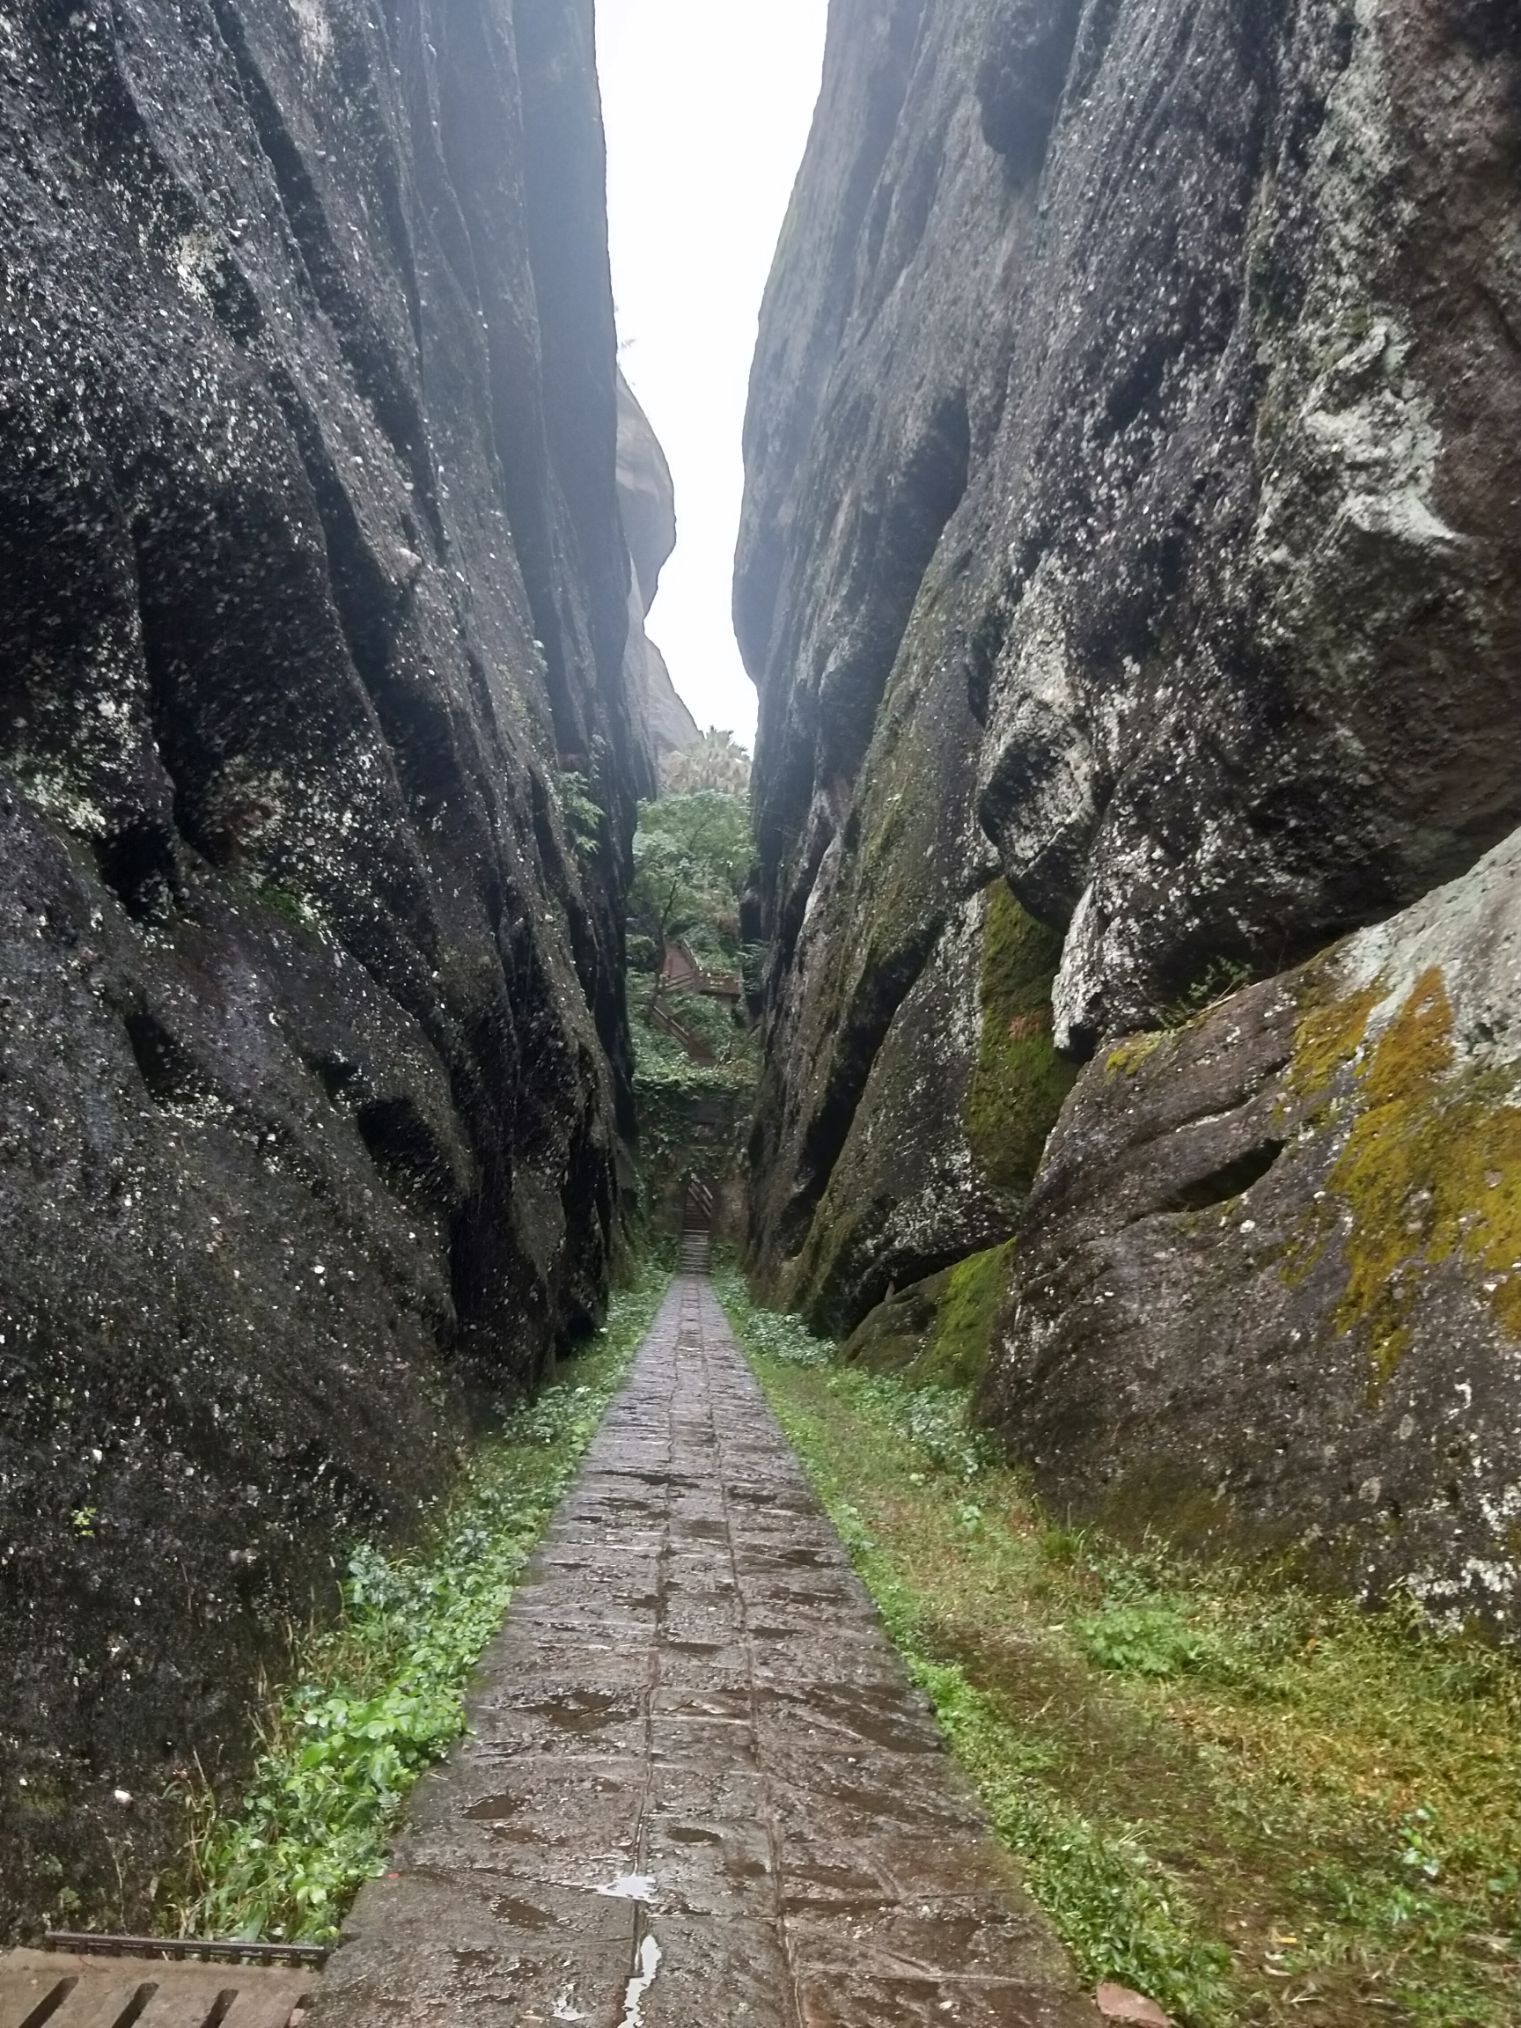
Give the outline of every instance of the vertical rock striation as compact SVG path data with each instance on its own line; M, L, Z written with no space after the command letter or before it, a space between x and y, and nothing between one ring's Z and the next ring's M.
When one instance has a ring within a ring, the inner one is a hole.
M164 1853L156 1800L171 1775L233 1736L269 1629L332 1581L336 1549L353 1533L406 1524L445 1481L474 1390L522 1387L599 1311L618 1227L617 1154L631 1108L621 978L623 892L634 800L654 779L625 670L630 568L615 482L618 405L590 0L554 7L488 0L16 0L0 9L0 177L5 223L0 345L0 1930L122 1874L125 1917Z
M654 602L662 570L675 548L677 536L674 487L665 455L640 405L620 371L618 379L618 494L630 553L631 577L626 679L629 696L642 708L644 737L658 759L686 748L698 738L697 724L675 688L662 652L646 635L643 622Z
M1521 28L1492 0L1338 0L1338 5L1116 0L834 0L821 106L771 280L752 385L735 620L761 695L758 916L771 943L753 1247L761 1280L828 1328L847 1329L890 1292L1018 1233L1016 1284L1077 1243L1071 1166L1021 1210L1047 1130L1063 1114L1051 1161L1114 1146L1116 1098L1091 1069L1069 1099L1064 1068L1129 1031L1176 1023L1243 976L1270 977L1461 876L1520 823L1521 501L1512 479L1520 428ZM1079 1417L1065 1370L1032 1341L1070 1329L1071 1275L1005 1317L1003 1424L1071 1505L1100 1504L1096 1459L1174 1432L1179 1484L1212 1484L1252 1447L1236 1418L1208 1458L1186 1440L1204 1399L1167 1316L1198 1256L1135 1251L1126 1348L1090 1335ZM1489 1461L1462 1503L1502 1500L1494 1526L1413 1531L1370 1559L1379 1586L1492 1555L1521 1474L1511 1408L1497 1403L1474 1435ZM1253 1358L1341 1364L1345 1399L1358 1398L1371 1352L1325 1285ZM1353 1415L1274 1510L1274 1537L1327 1527L1329 1492L1382 1437ZM1091 1242L1127 1215L1100 1158L1080 1191ZM1515 1392L1514 1358L1473 1345L1486 1389ZM1159 1055L1148 1068L1147 1106L1188 1108ZM1488 1612L1493 1589L1455 1587ZM1412 1241L1414 1277L1437 1270Z

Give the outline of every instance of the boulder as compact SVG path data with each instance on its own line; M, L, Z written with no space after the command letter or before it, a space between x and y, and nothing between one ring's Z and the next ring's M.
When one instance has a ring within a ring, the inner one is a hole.
M618 436L617 481L620 510L630 555L631 577L625 671L625 690L640 712L646 741L658 759L689 747L698 737L698 726L676 690L662 652L646 634L644 622L657 594L660 574L676 543L675 493L669 466L653 430L620 370L618 377Z
M842 1197L860 1201L855 1173L829 1186L848 1143L868 1135L959 1163L957 1107L942 1104L938 1133L903 1080L872 1071L922 972L939 969L951 914L998 875L1055 939L1053 1040L1077 1057L1193 998L1222 965L1267 977L1463 871L1521 820L1517 685L1521 678L1521 510L1511 471L1521 420L1521 285L1513 255L1521 123L1521 31L1494 0L1361 0L1346 6L1171 0L1131 9L1103 0L834 0L820 107L764 305L746 429L747 488L734 600L740 641L760 691L757 914L771 948L753 1253L766 1285L785 1293L800 1257L830 1255ZM850 1273L816 1314L853 1323L882 1281ZM976 1024L972 966L941 1046Z
M1157 1525L1187 1545L1280 1553L1372 1602L1407 1593L1437 1619L1521 1636L1521 832L1455 882L1294 971L1235 993L1178 1028L1128 1037L1098 1055L1074 1090L1025 1211L981 1405L1057 1509L1131 1533Z

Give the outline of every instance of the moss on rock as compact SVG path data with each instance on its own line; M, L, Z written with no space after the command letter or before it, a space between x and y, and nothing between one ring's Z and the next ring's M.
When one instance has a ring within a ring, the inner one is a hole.
M1060 957L1061 937L1028 916L1002 881L988 889L983 935L980 1047L966 1106L966 1132L973 1153L997 1187L1023 1193L1034 1179L1047 1139L1076 1077L1076 1069L1058 1054L1052 1041L1051 986Z
M1326 1095L1342 1068L1355 1058L1364 1041L1371 1015L1386 991L1378 981L1354 993L1339 995L1325 990L1326 968L1318 967L1309 974L1296 1033L1290 1085L1298 1096L1313 1100Z
M1105 1070L1111 1075L1123 1075L1133 1077L1167 1039L1166 1031L1140 1031L1124 1038L1108 1051L1105 1060Z
M1475 1269L1496 1319L1513 1335L1521 1334L1521 1109L1509 1102L1511 1082L1483 1069L1458 1069L1452 1009L1442 969L1427 968L1370 1047L1365 1039L1373 1011L1388 992L1382 981L1324 1006L1302 1021L1293 1074L1298 1089L1309 1094L1329 1089L1340 1066L1354 1065L1354 1117L1329 1181L1328 1206L1346 1221L1347 1284L1334 1315L1339 1330L1367 1333L1376 1393L1396 1371L1410 1346L1412 1309L1422 1280L1432 1267L1455 1258Z
M969 1387L979 1383L988 1363L997 1316L1008 1285L1014 1251L1013 1240L968 1258L946 1272L933 1338L909 1369L908 1377L917 1383Z
M864 1319L844 1345L842 1358L875 1371L897 1374L912 1386L973 1387L981 1380L989 1359L998 1312L1010 1278L1015 1243L1010 1241L968 1257L954 1266L885 1299Z

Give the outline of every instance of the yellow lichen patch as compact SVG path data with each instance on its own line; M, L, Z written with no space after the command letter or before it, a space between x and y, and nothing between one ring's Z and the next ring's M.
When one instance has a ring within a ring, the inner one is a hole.
M1290 1086L1297 1095L1313 1100L1327 1092L1339 1070L1353 1061L1363 1043L1373 1010L1387 994L1387 987L1379 980L1350 995L1320 999L1313 991L1308 994L1296 1031Z
M1465 1208L1458 1213L1462 1252L1477 1263L1495 1286L1487 1292L1493 1309L1509 1333L1521 1338L1521 1109L1510 1105L1482 1112L1478 1106L1462 1144L1449 1151L1449 1165L1460 1183L1454 1194Z
M1112 1075L1134 1076L1156 1052L1167 1038L1165 1032L1145 1031L1121 1039L1108 1053L1105 1060L1105 1071Z
M1364 1073L1365 1095L1330 1182L1352 1211L1353 1224L1347 1245L1349 1280L1335 1318L1343 1330L1365 1322L1370 1332L1372 1354L1379 1382L1387 1381L1409 1347L1410 1278L1431 1237L1435 1171L1441 1154L1435 1136L1439 1083L1452 1061L1450 1006L1439 970L1425 974L1384 1032Z
M1362 1066L1356 1116L1330 1180L1331 1191L1352 1215L1346 1243L1348 1282L1335 1316L1341 1330L1367 1329L1377 1386L1387 1382L1410 1347L1414 1300L1426 1270L1450 1259L1461 1259L1481 1275L1492 1310L1509 1332L1521 1331L1521 1112L1488 1073L1455 1074L1452 1010L1440 968L1425 972Z

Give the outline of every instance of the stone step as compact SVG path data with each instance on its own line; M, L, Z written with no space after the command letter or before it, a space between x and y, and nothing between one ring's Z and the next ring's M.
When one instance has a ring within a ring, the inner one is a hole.
M711 1265L711 1235L705 1232L688 1232L682 1236L679 1252L679 1263L682 1273L707 1273Z

